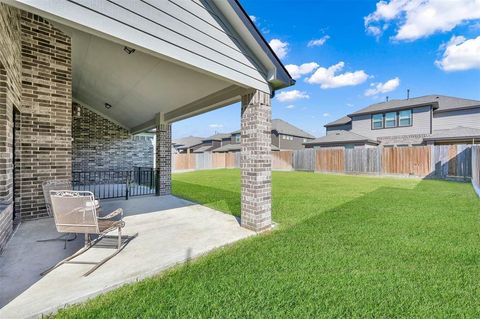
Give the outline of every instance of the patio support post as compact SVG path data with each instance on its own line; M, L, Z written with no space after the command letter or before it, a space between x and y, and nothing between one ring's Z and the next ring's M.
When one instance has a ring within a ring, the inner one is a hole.
M171 193L171 131L171 124L166 122L164 119L164 113L159 113L156 118L156 159L155 157L157 173L156 184L156 195L170 195Z
M270 228L271 224L271 102L269 94L257 90L242 96L241 117L241 157L240 161L241 173L241 226L256 231L262 231Z

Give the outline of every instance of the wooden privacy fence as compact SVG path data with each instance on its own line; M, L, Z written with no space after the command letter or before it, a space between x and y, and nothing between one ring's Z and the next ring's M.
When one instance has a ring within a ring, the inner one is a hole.
M418 146L416 147L397 147L383 148L383 155L382 159L383 163L383 174L390 175L390 174L397 175L404 175L419 176L423 177L428 176L431 172L431 146Z
M468 178L472 176L472 152L471 145L436 145L433 160L434 169L435 173L435 177L444 179L445 178Z
M472 156L480 157L477 153L472 152L472 145L436 145L434 146L397 147L379 147L355 149L333 148L296 150L292 151L280 151L272 152L272 170L281 170L314 171L332 173L382 175L392 175L426 177L432 178L466 180L472 178L472 164L480 165L472 162ZM228 168L240 168L240 152L230 153L215 153L207 152L195 154L173 154L173 170L194 170ZM478 173L478 169L474 168L474 173ZM474 152L478 152L477 146Z
M326 172L343 173L345 165L345 157L343 149L321 149L316 151L316 157L315 170L321 172Z
M293 151L275 151L277 152L272 152L272 169L277 170L293 170Z

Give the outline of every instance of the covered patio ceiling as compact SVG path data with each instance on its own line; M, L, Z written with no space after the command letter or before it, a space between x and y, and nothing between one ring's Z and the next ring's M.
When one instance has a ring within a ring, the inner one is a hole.
M62 26L62 30L70 35L72 40L73 99L77 102L95 110L135 133L147 130L154 126L154 117L160 112L164 112L166 120L173 121L192 116L205 111L237 102L245 89L231 82L167 60L158 58L142 52L138 49L129 54L126 46L82 31ZM106 102L112 107L107 109Z

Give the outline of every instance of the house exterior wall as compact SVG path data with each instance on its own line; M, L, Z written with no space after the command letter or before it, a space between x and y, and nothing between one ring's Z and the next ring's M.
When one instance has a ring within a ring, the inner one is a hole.
M69 37L46 20L34 14L21 11L22 75L22 91L20 112L18 116L16 136L18 144L16 160L15 187L16 214L20 214L22 219L29 219L47 216L41 184L44 180L71 178L72 110L72 98L71 42Z
M424 106L426 107L413 108L413 125L408 127L401 127L391 128L372 130L371 118L371 114L352 116L352 132L364 136L374 139L382 137L395 136L418 134L431 134L431 106Z
M447 112L433 112L433 130L450 129L455 128L461 126L480 129L480 107L477 108Z
M304 144L304 138L302 137L293 136L293 140L283 139L282 135L281 133L278 137L278 145L276 145L279 149L284 150L296 150L303 149L304 147L303 142Z
M20 20L20 11L0 3L0 155L0 172L1 176L0 183L0 253L13 232L13 199L14 191L13 186L14 182L13 167L13 110L15 106L19 109L21 102L21 43Z
M134 167L153 167L154 155L153 135L149 136L135 136L131 134L127 130L99 114L74 102L73 107L74 112L73 119L73 127L72 164L73 171L95 171L130 170Z
M352 130L352 125L350 122L349 124L332 126L328 127L326 127L326 135L327 135L338 132L339 131L348 131Z
M279 136L277 132L276 131L271 133L271 141L272 145L277 146L275 147L279 147Z

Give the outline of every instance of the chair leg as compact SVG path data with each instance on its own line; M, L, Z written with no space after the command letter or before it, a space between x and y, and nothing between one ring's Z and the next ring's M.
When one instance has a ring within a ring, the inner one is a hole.
M84 246L87 246L88 245L90 241L89 238L89 234L87 233L85 233Z
M118 240L117 249L119 250L121 247L122 241L122 239L121 235L122 237L121 227L118 227Z
M132 236L128 236L128 237L116 251L112 254L108 256L99 262L82 276L86 277L92 273L109 260L114 257L119 253L126 247L129 242L138 236L138 233L137 233Z
M68 233L66 234L60 235L59 237L55 238L38 240L35 242L43 242L60 241L64 241L64 249L66 249L67 243L68 242L73 241L77 238L77 234L75 233L73 233L73 237L68 237L72 234Z

